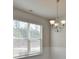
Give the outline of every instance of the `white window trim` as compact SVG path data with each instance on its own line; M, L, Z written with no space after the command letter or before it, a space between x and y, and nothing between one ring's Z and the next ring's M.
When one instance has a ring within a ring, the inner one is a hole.
M41 35L40 42L40 52L35 53L31 54L24 55L20 56L16 56L13 58L21 58L33 56L40 55L43 53L43 26L39 25L41 26L40 31ZM28 50L27 48L29 54L31 48L30 47L30 40L28 39L32 39L30 37L30 27L29 29L30 25L30 24L34 24L35 23L31 23L27 22L28 24L28 28L29 32L28 30L29 35L28 38L21 38L23 39L27 39L28 43L27 41L28 45ZM20 38L13 38L16 39L22 39ZM32 38L35 39L39 39L37 38ZM38 25L40 24L35 24L37 25ZM17 20L16 19L16 21L17 21ZM18 21L19 21L19 20L18 19ZM22 22L23 22L23 21L22 20Z

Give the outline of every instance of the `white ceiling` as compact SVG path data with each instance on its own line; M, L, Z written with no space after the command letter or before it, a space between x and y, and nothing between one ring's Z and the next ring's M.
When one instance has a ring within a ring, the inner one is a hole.
M56 17L57 15L57 7L56 0L13 0L13 4L15 8L21 9L21 10L29 12L27 11L32 10L32 12L31 13L44 17L48 19L52 19ZM59 17L65 18L66 16L66 1L64 0L60 0L59 5Z

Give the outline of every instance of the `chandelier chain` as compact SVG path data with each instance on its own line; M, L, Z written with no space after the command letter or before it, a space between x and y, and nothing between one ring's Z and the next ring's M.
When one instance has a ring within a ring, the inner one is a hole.
M58 10L59 5L58 7L59 0L57 0L57 15L56 20L58 20L59 16L58 12L59 8Z

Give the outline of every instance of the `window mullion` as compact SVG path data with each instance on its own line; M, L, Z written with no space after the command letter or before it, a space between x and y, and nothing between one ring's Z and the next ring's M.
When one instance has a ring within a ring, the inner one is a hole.
M40 28L41 26L40 31L40 35L41 33L40 40L40 52L41 54L43 50L42 46L43 48L43 39L42 41L43 35L43 29L41 25Z
M31 49L30 46L30 23L28 23L28 55L29 57L30 49Z

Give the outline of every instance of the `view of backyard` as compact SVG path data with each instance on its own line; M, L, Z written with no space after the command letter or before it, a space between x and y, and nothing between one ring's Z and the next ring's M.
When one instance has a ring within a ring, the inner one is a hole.
M16 21L14 19L13 28L13 38L14 36L13 44L14 50L13 48L14 53L13 51L14 55L14 57L21 56L28 55L36 53L40 53L40 47L41 33L41 29L40 25L31 24L26 22Z

